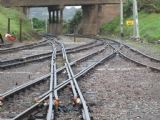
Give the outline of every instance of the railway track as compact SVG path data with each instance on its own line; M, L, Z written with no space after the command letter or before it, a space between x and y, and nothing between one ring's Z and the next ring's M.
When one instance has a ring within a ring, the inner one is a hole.
M39 54L25 57L11 60L1 61L0 64L0 69L6 69L20 65L25 65L25 64L34 62L39 61L45 60L51 58L51 52L46 53L40 54ZM105 43L101 42L95 42L96 41L83 45L81 45L77 47L69 48L67 50L67 54L70 54L85 50L87 50L93 48L97 46L97 47L102 45ZM62 53L59 51L57 51L57 55L61 55Z
M149 56L147 56L144 54L134 49L127 46L123 46L121 50L121 52L128 56L130 58L134 59L139 62L142 63L143 63L150 66L155 67L159 69L160 69L160 60L158 60Z
M3 94L0 94L1 113L0 113L3 118L10 118L15 120L30 119L45 119L50 120L54 118L58 120L67 119L71 119L78 120L82 119L86 120L95 119L115 119L119 118L128 119L132 119L137 118L135 110L138 109L131 108L132 115L125 117L126 113L125 112L121 113L121 110L125 111L127 109L126 105L133 105L141 103L144 108L143 103L148 105L150 102L152 93L145 97L145 95L149 92L148 88L147 90L148 84L143 82L151 82L153 79L156 83L160 77L159 74L160 70L158 66L159 60L154 59L139 52L121 43L112 41L102 42L100 46L93 52L83 56L84 57L79 58L77 57L82 53L72 54L66 54L67 50L61 42L55 41L56 43L60 45L61 50L59 53L56 50L52 51L51 74L48 74L42 77L22 85L18 87ZM149 118L149 113L143 111L144 109L140 108L140 113L142 114L137 117L143 118L143 114L147 119L147 115ZM157 114L154 110L152 114ZM141 93L144 89L145 94ZM156 103L150 105L153 107ZM136 84L132 83L136 80ZM129 92L125 92L126 88ZM131 103L133 99L135 103ZM138 57L131 57L136 55ZM158 100L153 98L154 101ZM72 50L71 53L75 53ZM77 60L72 58L78 58ZM145 57L145 61L141 61L144 59ZM149 60L150 64L147 64ZM88 72L92 70L92 73ZM15 104L19 102L21 104ZM95 47L92 43L93 48ZM60 63L59 67L57 65ZM155 85L152 83L153 87ZM12 110L16 108L19 109ZM145 81L143 77L146 79ZM140 80L138 84L138 80ZM137 89L140 88L141 90Z
M41 59L38 61L32 62L32 64L28 64L24 66L17 66L16 64L12 63L10 64L13 64L12 69L8 69L11 67L7 67L6 70L0 70L1 79L0 84L0 89L1 87L0 93L2 93L9 89L14 89L12 88L17 87L26 82L31 81L36 78L39 77L40 77L48 73L50 68L50 58L46 59L43 60ZM89 47L85 49L84 46L78 53L74 51L68 54L67 54L70 60L72 60L69 62L75 61L77 59L81 58L83 55L85 58L86 54L87 54L95 52L100 49L104 46L102 43L98 43L97 46L89 48ZM63 63L63 58L61 58L61 51L59 51L58 53L57 51L57 55L56 59L57 63L57 67L59 68L63 66L62 61ZM74 56L74 60L73 58Z
M8 99L9 98L11 97L9 96L16 96L17 92L19 95L19 90L23 90L23 92L26 87L27 89L27 85L26 84L22 86L21 86L14 90L8 92L2 95L1 94L1 99L2 97L4 101ZM34 93L40 94L44 94L43 93L46 89L47 90L46 88L48 87L43 87L43 86L42 84L42 88L41 87L41 85L36 85L38 86L37 90L35 87L36 92L33 91L33 96L34 95ZM42 77L41 81L49 81L48 77L49 79L49 75L45 76L43 79ZM36 79L36 83L34 80L34 83L33 82L28 84L28 86L30 86L34 84L35 85L36 84L40 81L40 80L37 80ZM90 56L98 54L100 51L99 51L97 52L96 52L92 54L88 55L89 58ZM80 61L81 60L82 62L82 59L85 60L86 58L87 57L84 58L78 60ZM66 83L65 82L62 84L63 88ZM41 92L38 90L41 89L42 89L42 90L43 92ZM47 82L45 86L48 86L48 82ZM77 61L73 62L70 64L76 63L76 62ZM30 97L31 98L33 99L33 97L34 96ZM29 97L25 96L28 97L25 99L29 98ZM13 103L15 102L10 102ZM15 101L16 103L16 100Z
M0 48L7 48L12 46L12 44L8 44L4 43L6 44L0 44Z
M54 91L55 99L56 100L61 100L61 110L64 111L62 110L65 106L66 108L69 103L71 107L72 105L73 107L72 103L70 104L71 99L75 104L79 104L76 102L78 98L78 94L76 90L78 90L76 89L80 90L78 85L74 83L76 83L76 82L73 74L71 73L73 73L68 61L68 59L64 46L62 43L58 43L60 44L62 48L63 58L65 61L64 60L65 67L65 71L62 73L67 75L63 75L63 78L62 75L58 76L57 77L58 82L57 80L54 85L54 89L56 88L57 84L58 83L60 82L61 83L66 80L69 79L71 79L70 84L70 88L66 89L68 88L66 88L58 94L56 90ZM54 120L55 118L58 119L59 119L60 115L59 114L57 118L58 111L58 106L56 107L55 105L55 113ZM82 95L80 91L79 94L81 94ZM84 104L86 105L85 102ZM61 78L61 82L60 80Z
M159 84L160 70L156 69L156 70L149 66L145 66L145 65L133 60L119 52L117 52L117 55L108 61L105 62L101 65L97 67L89 74L88 74L82 78L79 79L79 84L83 94L90 109L91 116L96 120L111 119L142 119L146 120L151 119L158 119L158 115L160 115L156 112L159 108L159 104L158 106L156 106L159 101L158 99L160 95L156 93L158 89L156 84Z
M50 71L50 61L49 59L44 61L39 62L35 62L31 64L29 64L25 66L20 66L15 68L4 70L0 70L0 94L1 94L7 91L8 90L12 89L21 85L27 82L32 81L37 78L41 77L49 73Z
M91 38L93 39L106 41L108 44L112 45L112 47L116 49L116 48L120 50L121 52L122 53L129 58L132 58L130 59L137 61L135 62L141 63L147 66L148 65L154 68L159 69L160 69L160 60L145 54L146 53L143 53L140 51L130 46L119 41L117 41L113 39L100 38L87 36L80 36L78 37L84 37Z
M156 70L160 70L160 60L157 59L147 55L136 49L132 47L117 41L113 40L110 40L114 42L115 41L120 46L119 49L121 56L125 56L125 58L127 58L131 60L135 61L140 64L142 64L147 67L148 66ZM114 46L113 46L113 47L117 48Z
M21 50L30 49L42 46L48 45L49 44L45 41L47 40L41 40L43 41L33 43L31 44L21 46L9 48L2 49L0 50L0 54L4 54L14 52L20 51Z

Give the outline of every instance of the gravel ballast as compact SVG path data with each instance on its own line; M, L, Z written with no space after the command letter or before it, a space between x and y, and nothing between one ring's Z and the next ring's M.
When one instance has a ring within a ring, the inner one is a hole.
M160 107L159 103L160 93L159 94L160 75L159 73L153 72L144 67L140 67L132 63L128 62L127 62L123 59L117 56L117 57L110 61L98 67L88 75L83 78L79 83L84 95L87 102L90 107L91 114L94 120L158 120L160 115L159 111Z

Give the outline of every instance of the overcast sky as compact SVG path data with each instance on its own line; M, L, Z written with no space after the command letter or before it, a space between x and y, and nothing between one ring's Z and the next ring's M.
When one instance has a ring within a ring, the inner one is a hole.
M81 6L66 6L67 9L71 9L69 8L74 7L77 9L81 8Z

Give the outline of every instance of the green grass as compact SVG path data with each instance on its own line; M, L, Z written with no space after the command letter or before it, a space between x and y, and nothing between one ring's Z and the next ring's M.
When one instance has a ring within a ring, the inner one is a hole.
M11 18L11 32L15 32L16 34L17 39L19 36L19 22L20 16L23 20L22 27L23 36L22 34L24 40L25 39L31 39L32 37L29 33L32 31L30 22L26 18L22 13L15 9L11 8L5 8L1 6L0 7L0 33L4 36L5 33L7 33L8 19L9 18Z
M152 13L150 14L142 12L140 13L139 14L139 25L140 35L142 39L146 42L153 42L159 40L160 40L160 14L156 13ZM101 33L106 35L109 34L114 34L116 35L120 33L119 21L119 17L118 17L116 18L112 21L112 22L104 24L105 25L102 25L101 29ZM127 25L124 26L125 36L128 36L126 37L132 36L133 32L133 27L131 26L125 26ZM130 19L128 18L126 19L124 20L126 21L128 19Z
M102 25L100 29L102 35L103 34L115 34L120 31L117 31L118 26L117 28L118 24L119 26L119 17L116 17L114 20L108 23Z

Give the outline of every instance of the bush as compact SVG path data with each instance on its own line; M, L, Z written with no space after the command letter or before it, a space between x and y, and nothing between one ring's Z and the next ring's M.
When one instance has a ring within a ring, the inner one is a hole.
M32 18L33 24L33 28L36 29L45 28L45 21L44 20L40 20L37 18Z
M140 12L139 15L139 23L140 37L145 40L144 41L148 42L153 43L158 40L160 40L160 35L159 33L160 29L159 25L160 27L160 14L156 13L149 14L145 12ZM119 20L118 16L117 18L116 18L112 21L109 23L103 24L101 27L101 34L106 35L112 35L112 34L116 35L120 33ZM126 26L124 23L124 32L126 37L129 37L133 35L133 26ZM125 21L131 17L129 17L124 20Z
M148 13L154 13L152 12L156 13L160 13L160 0L138 0L139 9L144 11Z
M125 3L127 4L124 4L124 16L125 18L133 14L133 9L132 11L133 7L133 0L129 0Z
M80 23L82 18L82 11L80 10L78 10L74 16L70 21L69 19L68 26L69 33L74 33L74 30L76 26L77 28Z
M16 9L12 8L6 8L0 5L0 27L1 25L0 29L0 33L4 36L7 32L8 20L9 17L10 19L11 27L10 29L12 34L13 32L18 39L19 37L19 32L20 18L22 18L22 30L23 36L22 34L22 39L31 39L25 36L30 36L31 38L31 35L28 35L28 32L31 32L32 30L30 22L23 14Z
M118 27L116 26L118 26L120 21L119 22L119 17L116 17L114 20L108 23L103 24L100 28L100 32L103 34L109 34L117 32L117 29L114 29Z

